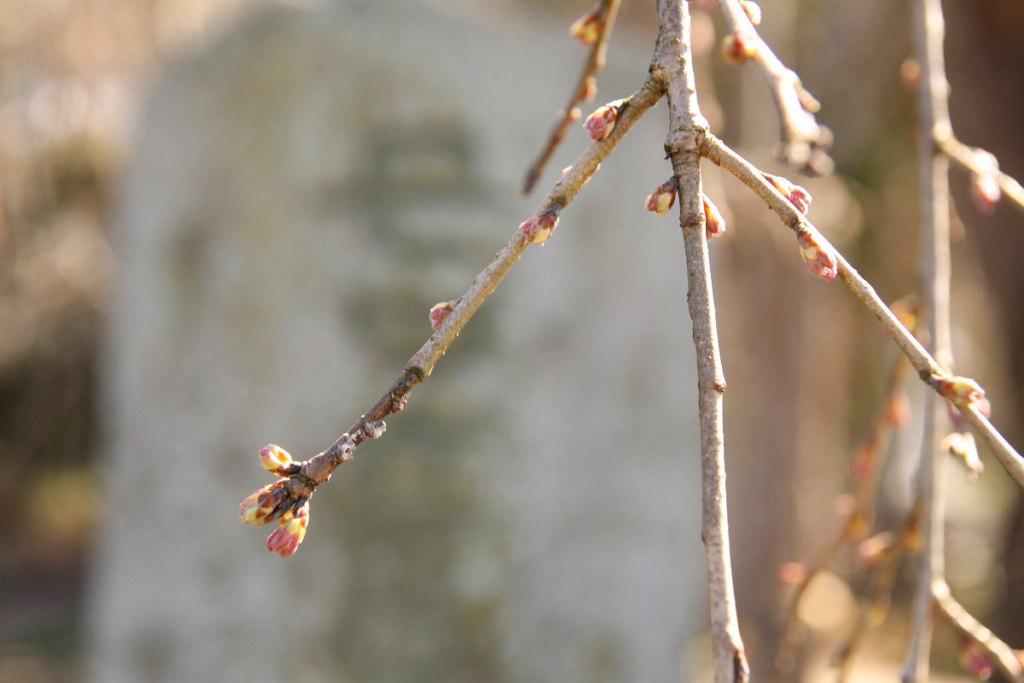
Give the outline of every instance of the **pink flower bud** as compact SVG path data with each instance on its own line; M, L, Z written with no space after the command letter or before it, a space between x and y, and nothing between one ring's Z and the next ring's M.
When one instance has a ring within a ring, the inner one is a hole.
M280 526L267 539L267 551L278 553L281 557L287 557L293 554L304 538L309 520L309 502L305 501L294 511L288 511L282 518Z
M705 194L702 194L703 203L706 221L706 238L709 240L716 236L723 234L726 230L726 221L717 207Z
M593 140L603 140L612 132L615 126L618 116L619 109L622 104L622 100L607 104L601 107L591 114L585 121L584 126Z
M243 524L251 524L262 526L280 517L284 512L283 506L287 499L287 492L284 481L280 481L257 490L244 500L240 506L239 513Z
M765 173L764 177L802 214L807 214L810 205L813 199L809 192L804 188L793 183L786 178Z
M971 198L977 209L984 215L991 215L999 204L1002 194L1001 189L995 177L988 173L976 173L971 174L970 192Z
M789 562L781 565L779 569L779 581L784 585L795 585L801 583L807 579L807 569L802 563L794 562Z
M429 310L429 318L433 331L439 329L444 321L462 299L460 299L450 301L437 303Z
M971 638L967 637L963 641L958 653L958 659L964 669L980 680L985 681L991 677L994 671L994 666L990 657L986 651L977 643Z
M579 41L582 46L589 46L595 43L599 37L604 25L604 14L598 8L581 17L570 26L570 34Z
M801 253L808 269L814 276L830 280L834 279L838 272L838 262L833 250L830 246L819 242L811 232L802 229L796 234Z
M957 405L969 405L985 398L985 391L979 384L972 379L959 376L955 376L951 378L939 378L933 381L933 385L942 396Z
M655 192L647 196L645 209L654 213L659 217L663 216L671 209L675 202L678 188L677 180L674 176L658 187Z
M896 538L892 532L882 532L860 542L857 547L857 554L863 568L869 570L879 567L892 557L896 548Z
M272 444L261 449L259 453L262 467L271 473L281 477L286 477L291 475L298 469L297 464L294 463L289 453L276 445Z
M754 26L760 25L762 18L762 14L760 6L756 3L748 0L741 0L740 4L749 19Z
M725 59L731 63L738 66L742 65L755 56L757 51L757 39L745 32L738 30L725 37L722 48Z
M558 222L559 217L557 211L553 209L549 209L537 215L533 216L521 224L520 230L525 237L533 244L544 244L552 234Z

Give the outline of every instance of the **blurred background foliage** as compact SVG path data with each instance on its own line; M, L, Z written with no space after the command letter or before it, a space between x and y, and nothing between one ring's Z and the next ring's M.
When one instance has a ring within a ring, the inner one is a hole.
M78 681L81 677L83 601L94 534L105 513L98 485L100 353L104 317L111 309L113 254L110 226L121 174L132 152L139 107L168 64L189 57L262 2L243 0L0 0L0 499L6 517L0 537L0 682ZM729 400L730 497L741 617L752 656L763 660L778 638L778 614L786 596L774 569L783 561L813 559L837 532L840 517L831 513L835 497L849 486L852 451L874 421L895 352L841 288L809 288L789 257L790 241L772 228L757 200L731 185L724 203L743 239L723 240L716 252ZM889 1L789 0L765 4L764 35L822 103L820 119L835 132L836 175L807 182L815 197L812 216L889 302L916 289L917 215L913 94L899 75L910 49L907 4ZM978 378L992 397L995 422L1015 445L1024 441L1024 219L1007 206L984 218L968 202L964 175L954 169L955 229L954 323L958 370ZM1016 0L949 0L947 53L954 124L962 141L994 152L1006 173L1024 177L1023 4ZM996 463L983 453L987 474L973 488L955 471L950 502L949 576L962 601L1013 646L1024 647L1024 506ZM777 117L756 74L727 66L716 53L722 23L709 0L693 2L703 110L721 136L759 162L770 163ZM846 557L808 599L804 619L812 625L808 661L821 663L848 626L860 580L854 560ZM431 0L425 4L488 21L566 25L590 7L583 0ZM896 526L905 514L914 437L900 438L886 478L879 524ZM627 0L609 54L615 61L617 40L652 41L653 1ZM881 655L899 657L906 628L899 608L872 646ZM772 463L743 456L767 438L788 456ZM935 660L953 668L952 636L940 631ZM792 408L779 404L795 380L805 388ZM532 103L555 111L561 102ZM897 605L908 600L900 585ZM537 131L538 150L547 129Z

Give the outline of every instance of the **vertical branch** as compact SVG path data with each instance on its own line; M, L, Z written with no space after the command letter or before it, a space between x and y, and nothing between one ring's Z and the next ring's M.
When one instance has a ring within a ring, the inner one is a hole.
M917 57L922 69L922 82L919 92L919 148L921 209L921 271L924 305L928 317L929 349L940 365L949 368L952 362L949 307L950 277L948 161L936 152L934 140L950 129L948 109L948 85L945 74L943 53L944 25L940 0L916 0L914 10L914 35ZM932 585L942 580L944 541L944 498L946 459L939 446L943 433L945 407L933 393L927 391L924 402L924 431L917 477L917 495L923 506L925 544L921 557L913 608L911 640L902 676L905 683L928 680L932 624Z
M670 107L670 128L665 147L671 159L678 185L681 227L683 232L688 276L688 300L697 359L701 448L703 516L702 535L706 551L715 683L745 683L750 674L739 631L732 577L727 511L723 429L723 394L726 388L718 343L700 172L700 138L707 132L707 122L700 114L697 102L690 46L690 17L686 0L659 0L659 38L651 68L653 76L665 83Z

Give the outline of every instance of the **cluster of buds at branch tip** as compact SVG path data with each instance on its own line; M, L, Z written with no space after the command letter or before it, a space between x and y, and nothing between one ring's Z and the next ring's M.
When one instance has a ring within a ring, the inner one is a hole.
M584 46L589 46L594 44L598 39L604 26L605 16L601 7L599 7L582 16L571 25L570 30L570 34Z
M544 244L549 238L557 225L559 218L558 211L552 208L533 216L520 225L520 230L525 237L533 244Z
M625 100L619 100L606 104L595 111L586 119L584 126L592 140L598 141L603 140L612 132L618 119L619 111Z
M304 538L309 520L309 501L305 500L298 507L285 513L282 517L280 526L268 537L266 546L268 551L276 553L282 557L288 557L294 553Z
M725 37L722 48L724 58L729 62L737 66L741 66L757 55L757 38L742 30L737 30Z
M656 214L659 218L663 216L674 206L678 190L678 179L674 176L667 181L659 186L652 194L647 196L645 204L645 209Z
M271 444L261 449L259 453L262 467L272 474L281 477L287 477L299 471L300 465L293 461L289 453L276 445Z
M832 247L826 243L819 242L811 232L802 228L797 233L797 239L801 254L809 271L815 276L829 280L833 280L838 272L838 262Z
M813 200L811 194L804 188L795 184L783 177L765 173L763 174L766 179L771 184L802 214L806 215Z
M455 300L437 303L429 310L429 319L433 330L435 331L439 329L445 320L458 304L462 298Z
M897 547L895 535L891 532L882 532L860 542L857 547L857 555L864 570L872 570L889 561L895 553Z
M990 657L983 647L969 637L965 637L958 651L958 659L963 668L981 681L985 681L992 677L994 666Z
M750 21L754 26L758 26L761 22L762 16L762 12L760 6L755 2L747 0L740 0L740 4Z
M723 234L726 230L726 221L718 208L706 195L702 193L703 204L706 222L706 237L708 241L714 237Z
M984 470L973 434L966 432L952 432L943 438L940 445L942 449L946 450L966 467L970 481L975 483Z
M933 376L929 382L943 397L957 405L970 405L985 399L985 390L973 379L959 376L949 377L939 377Z

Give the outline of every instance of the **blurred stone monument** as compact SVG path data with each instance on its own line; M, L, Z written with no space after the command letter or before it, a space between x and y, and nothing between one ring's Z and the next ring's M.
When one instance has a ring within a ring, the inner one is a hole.
M428 307L459 295L539 201L518 197L519 184L573 83L585 55L559 27L495 25L410 2L377 0L300 9L270 6L253 11L205 49L171 68L153 90L121 197L116 242L120 266L106 352L107 519L93 568L88 623L90 680L96 683L187 682L678 681L684 644L706 624L693 357L686 307L682 241L673 220L657 221L643 211L643 198L671 172L661 153L666 114L661 106L640 123L568 211L545 249L532 247L379 441L366 444L313 498L310 531L297 554L286 561L265 551L264 533L238 523L238 502L269 479L258 466L257 449L274 441L303 459L325 447L373 403L429 334ZM628 95L645 76L651 46L620 35L600 86L600 102ZM576 127L539 185L541 194L589 141Z

